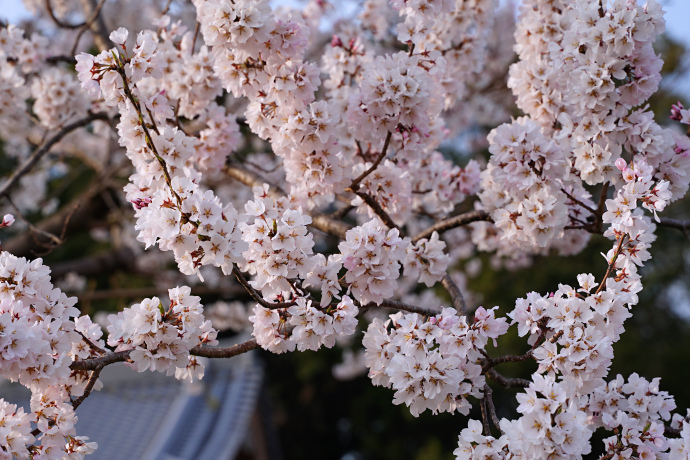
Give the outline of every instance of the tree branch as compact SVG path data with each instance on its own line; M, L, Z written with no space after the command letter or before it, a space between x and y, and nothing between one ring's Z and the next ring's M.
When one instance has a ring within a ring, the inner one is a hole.
M45 0L44 3L46 9L49 15L52 20L58 27L68 29L77 29L84 26L86 22L76 24L72 24L66 23L59 19L55 14L52 7L52 0Z
M61 208L58 212L36 224L35 227L49 233L62 235L61 240L67 231L72 231L83 228L96 216L100 215L105 209L99 198L101 192L111 186L108 180L100 178L94 185L72 201ZM32 236L29 232L17 236L3 244L3 249L19 257L29 256L34 244Z
M189 353L192 355L209 358L228 358L236 356L240 354L245 353L254 349L259 348L259 346L255 339L251 339L245 342L228 347L222 348L206 347L198 346L193 348Z
M129 359L130 353L134 350L124 350L126 351L113 352L101 357L85 359L86 360L74 361L70 366L70 370L83 371L101 369L105 366L119 362L123 362Z
M54 145L71 132L79 128L83 127L96 120L109 120L107 113L95 113L65 126L48 140L39 148L32 153L25 161L10 177L0 188L0 197L7 195L11 189L19 180L23 175L29 172L40 159L47 154Z
M94 23L98 19L100 12L106 1L107 0L100 0L100 1L93 11L91 15L87 21L83 24L78 33L76 37L73 45L69 54L73 56L77 53L76 52L79 42L82 36Z
M255 339L250 339L248 341L228 347L220 348L197 346L190 350L190 355L211 358L229 358L252 350L259 347ZM70 365L70 369L77 371L99 370L108 365L129 360L130 355L133 350L127 350L123 351L110 353L102 357L92 358L74 362Z
M484 398L485 404L488 409L491 419L494 425L499 431L502 436L503 432L500 427L500 423L498 418L496 412L495 406L493 400L493 392L491 388L485 383L484 390Z
M481 413L483 428L483 432L485 436L491 436L491 431L489 423L489 418L487 406L486 392L484 396L480 401L480 405ZM486 389L486 384L485 387Z
M520 378L510 378L506 377L499 373L494 369L489 369L485 374L486 376L495 381L505 388L510 389L508 388L518 387L525 388L529 386L531 382L528 380Z
M76 410L84 401L91 393L98 379L101 372L102 368L98 368L93 370L91 376L90 376L86 387L85 387L83 395L78 398L72 402L73 409Z
M294 301L290 302L269 302L264 299L261 294L254 289L249 283L238 268L234 265L232 272L236 277L242 286L248 291L252 298L264 307L270 309L275 309L288 308L296 304Z
M434 316L441 313L441 311L437 309L418 306L412 305L397 301L393 300L384 300L381 304L377 304L373 302L371 302L364 306L364 308L373 308L378 307L391 308L420 314L426 316Z
M379 155L376 160L371 167L354 179L349 188L356 193L359 189L360 185L362 181L376 169L386 156L390 143L392 136L392 132L389 131L387 135L382 149Z
M464 297L461 291L457 285L452 279L448 273L445 274L441 282L441 283L446 290L449 294L453 303L454 307L459 314L463 316L466 316L468 312Z
M419 240L425 238L430 238L434 232L441 234L445 231L479 221L486 221L491 222L493 221L490 215L486 212L482 210L478 210L465 213L436 222L435 224L419 233L412 239L413 244Z
M360 197L374 212L389 229L398 228L398 227L393 221L392 219L381 206L373 196L365 192L359 191L355 191L356 195Z

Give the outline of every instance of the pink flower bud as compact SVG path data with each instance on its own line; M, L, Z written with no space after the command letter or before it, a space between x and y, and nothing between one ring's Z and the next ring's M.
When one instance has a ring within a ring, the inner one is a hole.
M148 206L152 201L151 198L137 198L139 199L131 200L131 201L137 210L141 209Z
M681 121L682 117L681 111L685 108L679 100L676 104L672 105L670 119L677 121Z
M627 170L627 165L626 161L622 158L620 158L616 160L615 164L618 169L623 172Z
M2 222L0 222L0 228L4 227L8 227L12 225L15 221L14 215L10 214L5 214L3 218Z
M343 45L343 44L340 38L334 34L332 37L331 43L331 47L342 47Z

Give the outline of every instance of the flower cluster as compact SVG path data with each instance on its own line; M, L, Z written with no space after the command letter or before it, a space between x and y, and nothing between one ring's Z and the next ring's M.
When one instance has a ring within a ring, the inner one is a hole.
M31 89L32 96L36 101L32 108L44 126L50 129L54 129L63 125L74 118L79 114L84 113L89 106L84 94L80 91L78 82L67 72L54 69L50 69L42 73L41 77L34 80Z
M67 391L57 386L49 386L42 392L32 392L31 403L31 409L36 415L36 423L38 428L42 433L40 446L30 447L32 458L59 459L74 459L81 460L86 455L93 453L97 447L95 442L86 442L88 438L76 435L75 425L78 419L76 416Z
M27 446L32 444L35 439L31 432L32 413L24 413L24 409L13 404L0 400L0 448L6 453L19 459L28 459L30 455Z
M308 231L306 226L311 223L311 217L302 213L302 208L294 209L289 207L285 199L277 200L268 195L268 183L263 186L254 188L254 201L249 201L245 206L246 214L255 221L239 224L243 239L248 245L248 249L242 254L247 263L246 267L250 274L257 275L251 283L253 287L261 291L264 297L269 298L293 291L290 281L293 277L305 279L312 266L311 256L314 243L313 237Z
M20 458L29 458L26 444L34 441L29 422L37 422L39 445L30 448L33 454L52 452L47 458L62 458L72 450L80 455L73 457L78 459L93 451L95 444L85 442L86 438L75 437L76 418L69 397L82 395L89 377L84 372L71 372L70 365L76 357L93 357L92 352L72 353L87 344L79 333L83 330L94 339L97 333L84 330L85 321L73 320L79 313L74 306L77 298L69 298L51 283L48 267L39 259L30 262L23 258L18 258L6 252L0 252L0 373L3 377L20 382L32 390L31 414L24 414L22 410L8 414L1 420L7 424L1 429L7 431L0 435L0 443L4 443L6 450ZM0 406L5 410L12 406L0 399Z
M664 421L671 419L671 413L676 407L674 400L667 392L659 390L659 378L654 379L650 382L634 373L625 381L621 375L606 384L601 386L590 395L587 411L593 415L594 427L603 427L608 431L613 431L615 435L603 440L606 447L605 454L615 458L662 458L662 453L669 449L664 434Z
M194 358L189 355L190 350L200 344L217 344L216 337L217 332L211 327L211 322L204 319L203 306L199 303L200 297L192 296L190 287L183 286L169 290L170 304L166 309L157 297L146 299L114 315L108 317L108 344L118 351L131 350L130 358L139 372L147 370L163 372L178 377L201 378L203 374L203 366ZM188 372L177 372L184 369Z
M287 118L287 122L280 126L273 145L276 153L283 157L286 173L286 179L291 185L291 194L311 207L330 201L336 190L344 184L346 174L344 170L344 158L337 145L335 126L338 121L337 113L324 101L317 101L300 110L296 110ZM258 106L254 105L249 108L259 121L261 117L253 112Z
M545 246L555 239L561 236L568 221L568 209L566 205L566 196L560 192L561 183L567 176L569 166L566 157L554 142L547 137L537 123L523 116L510 124L505 124L493 130L489 135L491 158L488 167L482 174L482 190L480 197L486 210L492 213L494 220L506 239L514 239L530 246Z
M379 304L386 298L391 297L397 288L396 280L399 276L400 264L405 256L405 249L409 243L400 238L398 229L392 229L386 232L384 226L377 220L372 220L360 226L349 230L346 235L346 241L341 242L338 247L342 256L342 262L347 271L344 279L348 285L348 289L358 301L364 304L371 302Z
M414 155L420 150L415 144L426 143L426 139L432 128L432 117L440 112L441 102L438 95L432 92L438 85L434 84L432 78L424 67L424 62L419 56L410 56L403 51L392 55L377 57L363 74L360 93L354 94L348 110L348 120L351 130L356 137L368 142L379 143L390 133L400 133L403 150L410 144L406 151Z
M286 309L269 309L256 304L253 315L249 319L254 325L254 335L259 345L266 349L275 353L282 353L286 351L292 351L296 348L301 351L308 350L318 350L322 345L331 348L338 337L352 335L357 325L357 315L359 311L349 296L343 296L342 300L336 305L330 305L326 308L313 306L312 301L299 297L294 301L294 305Z
M0 337L0 373L6 378L28 385L40 386L53 382L66 383L70 375L69 366L73 360L66 354L72 349L72 343L80 340L74 332L74 323L70 318L78 317L79 312L74 306L76 298L69 298L50 283L50 269L39 259L30 262L23 258L17 258L6 252L0 252L0 329L2 333Z
M361 192L368 194L376 200L396 224L402 224L407 221L412 210L412 190L408 172L403 170L389 160L385 160L359 184ZM359 195L352 200L351 204L358 207L357 213L367 213L370 219L376 217L374 210L367 205ZM373 166L369 163L358 163L353 169L353 174L357 177Z
M230 273L232 264L241 261L241 253L245 248L236 225L238 214L231 204L224 206L212 191L203 191L198 183L198 173L192 166L191 162L197 140L187 135L175 126L157 126L174 117L172 108L162 92L147 98L136 85L143 77L160 78L162 74L153 32L140 32L130 56L118 53L116 49L105 51L96 57L83 53L78 56L77 68L82 85L94 94L101 93L108 105L117 106L122 115L118 128L121 145L125 146L137 172L130 177L131 183L126 186L127 198L136 208L138 239L148 246L157 243L161 249L173 251L180 270L186 274L198 273L199 267L208 264L223 268L225 274ZM122 45L127 40L127 30L120 29L112 34L113 41ZM148 114L148 122L143 121Z
M342 268L341 257L338 255L330 255L327 260L323 254L317 254L312 257L313 267L304 280L303 286L308 287L313 286L319 288L321 292L321 299L320 306L324 307L329 304L333 298L339 298L339 294L341 290L338 274Z
M687 420L687 416L684 420L679 414L674 414L673 420L678 426L677 428L681 430L680 438L672 439L667 440L670 447L669 456L669 460L683 460L690 457L690 424Z
M468 396L481 397L485 382L481 364L483 351L489 339L495 339L507 331L508 325L504 318L495 319L495 308L488 311L481 307L476 311L474 323L469 325L465 316L458 316L454 309L446 308L439 314L426 321L417 313L408 314L396 313L386 322L376 319L369 325L363 340L365 348L365 362L374 385L390 387L396 390L393 404L405 403L415 417L428 408L434 413L447 411L467 414L471 406L467 400Z
M470 160L465 167L461 168L445 158L440 152L435 151L430 155L424 158L409 162L400 162L399 167L408 174L413 194L412 199L413 208L433 215L449 213L468 196L476 195L479 191L480 181L480 165L474 160Z
M413 245L409 245L407 249L405 258L403 262L404 275L418 279L429 287L433 286L437 282L441 280L445 274L451 259L443 251L447 245L440 239L437 232L434 231L430 239L422 238Z
M482 434L482 423L471 419L467 428L462 431L459 437L459 447L454 452L457 460L472 460L486 458L506 459L511 458L523 458L537 460L544 460L551 458L580 459L591 450L589 440L592 434L586 423L587 414L581 410L568 398L568 394L564 387L552 378L535 375L526 392L518 395L518 412L523 415L516 420L501 419L500 428L503 434L497 439L487 434Z
M239 129L235 116L227 114L223 108L214 103L207 106L200 119L206 126L199 134L199 141L195 146L195 151L194 160L197 166L200 171L209 172L220 170L225 163L227 157L232 151L237 149L241 141Z
M302 60L308 41L309 31L300 15L289 13L282 17L273 14L266 0L244 0L231 5L219 0L195 0L197 15L206 44L211 46L215 59L214 70L224 87L236 96L247 96L250 101L246 113L247 121L252 130L264 139L270 139L275 153L285 160L286 179L292 185L291 194L310 207L332 199L335 187L343 180L342 161L332 133L334 124L339 121L337 116L329 115L329 110L323 102L313 104L320 80L318 67Z

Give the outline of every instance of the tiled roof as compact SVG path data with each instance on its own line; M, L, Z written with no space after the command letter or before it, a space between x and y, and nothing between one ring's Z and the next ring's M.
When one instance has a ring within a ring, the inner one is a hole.
M204 379L193 384L185 383L156 372L139 373L120 363L106 367L100 375L104 385L102 390L93 392L78 409L77 434L86 436L100 445L88 460L183 460L200 459L229 460L234 458L245 440L264 374L250 352L234 358L208 360ZM22 405L28 410L30 393L27 389L17 384L0 385L0 396L9 402Z

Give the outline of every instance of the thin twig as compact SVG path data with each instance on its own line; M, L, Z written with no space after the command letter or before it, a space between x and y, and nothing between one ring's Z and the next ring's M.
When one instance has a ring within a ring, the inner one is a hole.
M40 229L36 227L30 222L26 219L19 209L14 203L12 199L8 195L7 199L10 205L13 209L15 213L19 218L22 221L27 225L32 234L37 234L42 236L46 238L52 242L52 246L50 243L42 243L36 240L34 236L34 241L41 246L48 248L54 248L60 246L63 242L59 237L49 232Z
M495 358L491 358L487 356L484 364L482 370L485 373L490 369L497 365L501 363L508 362L520 362L524 361L533 357L533 349L522 355L506 355Z
M392 136L392 132L389 131L387 135L382 149L379 155L376 160L371 167L362 173L361 175L354 179L350 186L350 189L355 192L359 189L361 182L376 169L386 156L390 143Z
M83 395L78 398L72 402L73 409L76 410L84 401L91 393L98 379L101 372L102 368L97 368L93 370L86 387L85 387Z
M487 406L486 393L485 397L480 400L480 405L482 420L483 427L483 431L485 436L491 436L491 432L489 422L489 418Z
M373 196L367 193L360 191L355 191L356 195L360 197L374 212L389 229L398 228L398 227L387 213Z
M171 5L172 1L173 0L168 0L163 10L162 9L161 15L166 15Z
M461 316L466 316L468 312L464 297L461 291L457 285L452 279L448 273L445 274L441 282L443 286L449 294L456 310Z
M606 282L615 266L618 257L622 251L623 245L628 236L627 234L622 236L619 242L611 261L608 266L608 267L603 279L600 284L594 295L599 294L606 284Z
M79 42L82 36L93 24L97 19L99 15L102 8L107 0L100 0L93 12L90 18L83 24L76 37L70 52L70 55L75 56L76 52Z
M57 17L54 12L52 6L52 0L45 0L44 2L46 10L53 21L58 27L68 29L76 29L84 26L85 22L77 24L69 24L64 22Z
M77 129L85 126L96 120L109 120L107 113L94 113L65 126L42 144L41 147L34 151L10 177L0 188L0 197L7 195L21 177L31 171L35 164L45 156L49 152L52 147L68 134Z
M248 291L252 298L264 307L270 309L275 309L288 308L296 304L294 301L290 302L269 302L263 299L262 295L255 290L249 283L239 269L234 265L232 272L236 277L242 286Z
M195 48L200 29L200 24L197 20L196 22L195 29L193 37L192 45L191 46L190 52L193 56Z
M690 242L690 220L684 220L665 218L661 218L657 225L666 227L675 228L681 231L686 237Z
M97 345L82 333L81 331L75 330L82 338L89 347L93 350L103 355L107 354L107 351L103 349Z
M503 436L503 432L500 427L500 423L498 418L496 412L495 406L493 400L493 392L491 388L485 383L484 390L484 399L493 423L495 427L496 427Z
M592 214L596 215L597 211L583 202L576 198L565 190L564 188L561 188L561 190L570 200L579 205L590 212Z

